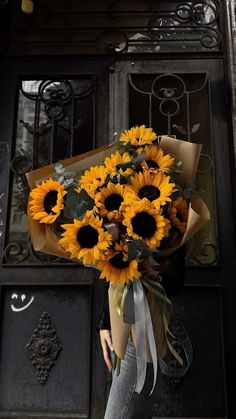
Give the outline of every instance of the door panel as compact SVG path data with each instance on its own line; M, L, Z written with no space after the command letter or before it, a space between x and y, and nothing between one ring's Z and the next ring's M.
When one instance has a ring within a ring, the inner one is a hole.
M91 342L90 338L91 322L91 285L65 286L5 286L2 291L1 298L1 364L0 387L1 399L0 406L1 412L29 412L72 413L80 417L88 417L89 411L90 381L90 356Z
M35 252L32 248L28 232L26 211L28 190L25 175L28 170L101 146L107 141L108 125L108 63L76 62L58 62L50 63L46 58L29 67L27 63L15 63L5 62L1 67L2 82L0 92L1 100L5 105L0 117L1 134L0 141L0 242L1 250L0 285L2 290L0 305L1 314L0 361L0 417L69 417L94 418L102 417L105 403L107 377L102 357L96 326L102 307L102 297L101 286L97 279L95 270ZM50 363L50 356L55 357L55 364L48 372L47 367ZM46 329L52 331L52 336L44 335ZM23 310L15 311L13 303L18 308L27 307ZM47 376L43 385L38 379Z
M220 287L194 286L187 286L182 294L172 299L174 306L177 319L177 325L174 325L171 330L177 336L179 335L178 324L179 319L182 322L190 338L193 348L193 361L191 366L185 377L181 380L160 375L158 384L155 390L153 405L153 413L155 417L159 417L200 418L225 418L227 409L226 403L226 387L224 358L223 335L222 312L222 299Z
M119 133L124 128L138 124L145 124L153 127L158 134L174 135L178 138L203 144L202 152L196 182L211 213L211 221L194 238L188 245L186 258L187 272L187 287L182 295L177 298L175 303L191 338L194 350L194 359L191 367L186 376L179 382L167 382L163 377L154 397L154 417L227 417L228 412L226 388L226 375L230 384L233 379L229 367L235 364L233 352L230 348L231 329L229 325L233 315L233 306L229 304L233 284L231 272L235 272L235 242L233 232L232 201L230 185L229 158L226 107L224 100L224 73L222 60L206 60L131 60L116 62L114 72L111 76L113 88L114 118L111 132ZM119 108L121 101L124 105L120 113Z

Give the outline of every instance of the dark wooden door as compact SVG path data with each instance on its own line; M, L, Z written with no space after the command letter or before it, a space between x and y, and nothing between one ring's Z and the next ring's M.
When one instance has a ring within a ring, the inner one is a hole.
M25 214L27 191L24 175L28 170L99 146L116 137L121 130L131 125L144 123L151 126L159 133L171 134L190 141L204 143L197 182L211 211L212 220L189 246L187 254L187 282L184 293L175 299L175 306L190 336L194 350L194 360L186 376L180 381L160 377L153 403L153 418L187 417L192 418L216 418L233 417L228 415L228 402L235 363L232 342L235 333L231 326L234 303L232 291L235 268L235 246L233 232L228 140L223 63L222 59L200 60L112 60L81 61L67 58L66 60L38 60L37 65L25 60L3 63L1 69L1 102L4 106L0 116L1 133L0 144L1 149L0 162L1 185L0 194L0 239L2 262L0 270L1 292L0 410L0 417L74 417L102 419L110 379L104 368L96 328L102 301L101 284L97 279L97 272L55 258L35 253L30 244ZM46 360L51 355L55 357L54 366L49 370Z
M28 190L25 173L34 168L98 147L106 142L108 137L108 62L56 61L52 64L48 59L36 62L5 62L1 64L1 82L0 91L2 107L1 113L0 162L0 232L1 262L0 275L1 295L0 406L0 417L45 417L102 418L106 394L106 373L103 365L96 326L101 308L101 296L95 270L79 266L60 259L35 252L30 243L26 215ZM50 360L53 365L50 369Z
M190 336L194 351L193 363L187 375L180 381L161 378L156 390L153 413L155 417L167 417L216 418L233 417L232 404L228 410L227 390L230 401L233 379L234 355L231 344L233 337L232 324L234 317L233 299L235 263L235 240L233 226L232 197L230 175L230 161L228 140L227 115L225 96L224 63L222 59L195 60L131 60L117 62L114 68L114 119L112 131L119 132L126 127L144 123L153 127L156 133L174 135L178 138L203 144L196 181L198 187L211 212L211 220L193 239L188 245L186 260L187 272L186 288L183 294L175 299L175 306ZM122 101L122 111L118 112Z

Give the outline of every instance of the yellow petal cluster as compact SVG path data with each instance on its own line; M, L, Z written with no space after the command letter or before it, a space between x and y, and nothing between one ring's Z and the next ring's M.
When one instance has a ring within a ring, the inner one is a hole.
M131 128L131 129L123 131L120 137L120 141L126 142L130 142L133 146L143 146L148 144L152 144L157 138L157 136L155 132L154 132L152 128L146 128L145 124L140 126L136 126Z
M76 190L80 193L81 188L85 189L88 194L93 198L94 198L96 194L96 190L103 186L106 180L108 173L107 169L102 165L98 166L96 166L92 167L84 172L80 179L80 187Z
M57 181L50 178L37 185L30 193L29 209L32 218L40 222L41 223L50 224L54 223L61 213L64 208L64 197L67 193L65 190L63 185Z
M82 260L85 265L96 265L100 259L103 259L104 253L112 243L112 235L103 229L103 220L97 216L93 215L91 211L88 211L82 220L75 219L73 223L65 224L61 226L65 231L62 235L63 238L59 240L59 244L69 253L71 258Z
M105 159L104 164L106 168L108 173L112 176L116 176L119 172L122 176L126 177L131 175L135 172L132 168L128 168L124 169L120 168L115 167L121 164L130 162L131 158L131 157L128 152L125 152L121 154L119 151L115 151L117 152L113 154Z
M140 153L144 151L145 151L146 155L145 160L141 163L141 167L145 170L150 172L151 173L158 173L156 172L168 173L170 169L174 162L174 158L169 155L171 154L164 154L162 149L153 145L151 146L145 146L145 149L141 148L137 151Z
M146 171L134 174L136 175L130 178L131 185L127 190L125 196L125 202L139 201L145 198L154 205L155 208L158 209L167 202L170 202L171 200L170 196L174 191L175 184L170 182L170 177L165 175L160 172L156 173L150 173Z
M170 227L170 222L159 212L150 203L145 197L143 200L135 202L125 208L123 224L127 227L127 231L128 235L135 239L142 239L150 248L154 248L159 247L162 239L168 235Z
M71 259L81 260L84 265L94 266L101 271L101 278L116 284L126 284L142 276L143 268L142 261L143 255L139 251L140 242L134 243L133 240L142 240L151 250L172 242L186 231L188 215L188 202L177 193L173 193L178 191L171 178L173 170L174 159L171 154L165 154L162 148L158 144L156 133L150 128L142 125L133 127L121 133L119 145L121 151L117 151L105 158L104 162L87 169L80 178L76 191L87 191L77 196L70 188L66 199L67 192L62 184L52 178L45 180L34 188L30 194L29 209L32 218L40 223L53 224L57 220L54 227L58 234L58 227L64 216L69 218L70 223L60 225L63 231L59 243ZM137 259L128 258L129 251L134 249ZM75 213L79 218L71 221ZM170 240L162 240L170 235ZM83 214L86 208L90 209ZM87 194L93 199L91 201Z
M124 200L124 194L126 189L124 185L120 184L119 183L115 184L109 181L106 187L100 189L100 193L95 196L95 202L99 212L100 216L107 217L109 221L113 220L120 220L122 216L121 210L122 204Z
M174 201L170 203L169 209L169 213L170 219L174 227L176 227L181 233L185 233L187 225L188 213L188 204L186 200L182 197L180 196Z
M100 268L101 272L100 277L101 278L116 284L125 284L129 282L139 278L141 274L138 269L138 260L134 259L128 262L128 247L121 242L115 244L114 249L110 249L106 254L106 259L100 262Z

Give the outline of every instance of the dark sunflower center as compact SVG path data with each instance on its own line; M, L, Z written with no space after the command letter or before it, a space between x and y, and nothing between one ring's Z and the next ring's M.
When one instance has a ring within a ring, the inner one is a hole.
M91 248L95 246L98 242L98 233L96 229L88 225L89 226L84 226L80 228L77 234L77 240L81 247L82 248Z
M52 208L56 205L57 201L57 197L58 193L56 190L50 190L45 196L43 203L43 205L45 212L49 214L54 213L52 210Z
M150 201L152 201L160 197L160 191L156 186L152 185L145 185L139 190L138 195L140 199L146 198Z
M146 165L147 163L148 167L152 169L153 168L159 168L158 164L154 161L152 160L146 160Z
M120 252L118 253L110 259L110 262L112 266L119 269L123 269L128 267L129 265L128 261L124 261L123 258L124 256L122 252Z
M156 225L156 221L154 217L148 213L144 211L136 214L133 218L131 223L133 228L134 233L135 233L140 236L144 239L147 239L153 236L157 228Z
M119 210L119 208L123 200L122 196L118 194L115 193L110 195L105 199L104 204L107 211Z

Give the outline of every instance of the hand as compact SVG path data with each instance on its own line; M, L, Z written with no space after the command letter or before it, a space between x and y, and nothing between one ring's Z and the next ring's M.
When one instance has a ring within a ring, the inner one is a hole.
M104 360L110 372L111 372L112 368L112 364L110 356L109 349L112 351L114 350L112 345L111 334L110 336L110 331L105 329L103 329L99 331L101 344L102 347Z

